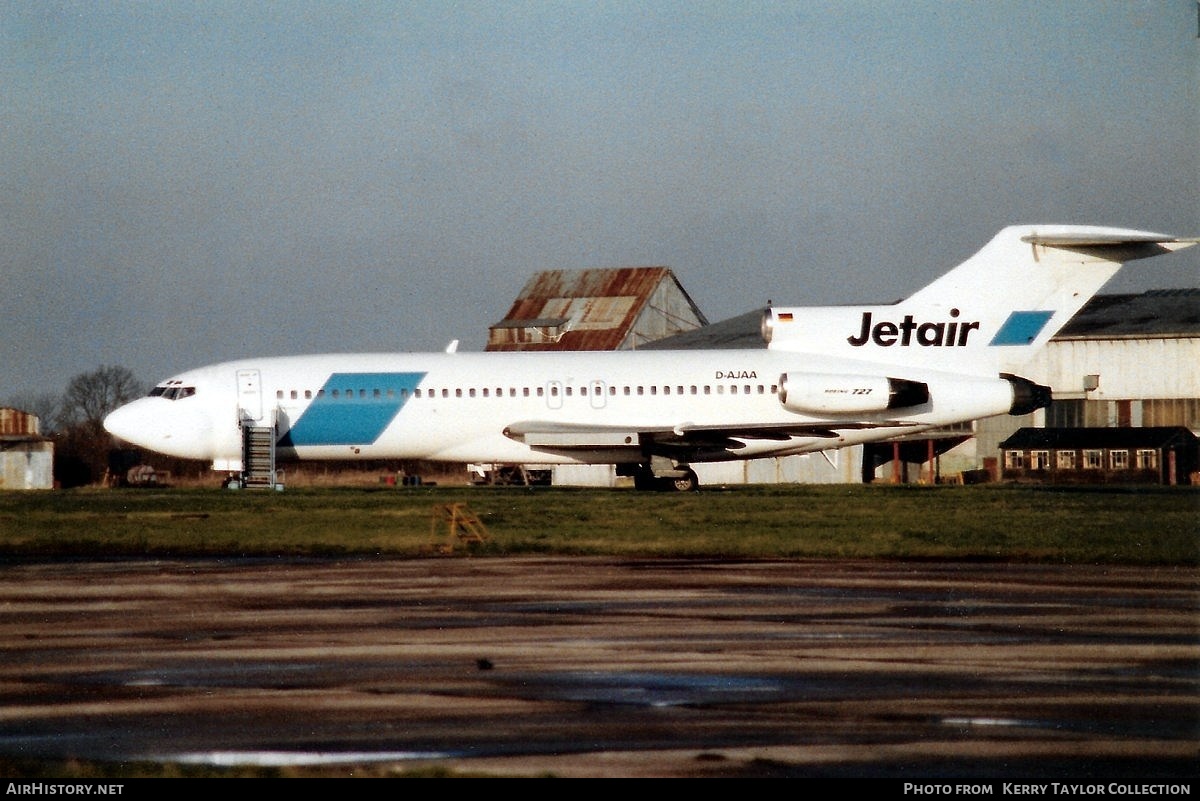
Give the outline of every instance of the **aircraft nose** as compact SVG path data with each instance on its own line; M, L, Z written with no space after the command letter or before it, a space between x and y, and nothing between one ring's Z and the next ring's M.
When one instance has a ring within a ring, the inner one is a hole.
M103 419L103 428L112 435L127 442L135 442L138 429L138 412L134 407L136 403L130 403L113 410Z
M104 418L103 423L105 429L116 438L131 445L176 457L202 459L211 458L213 435L211 420L204 409L186 402L170 401L156 397L144 397L116 409Z

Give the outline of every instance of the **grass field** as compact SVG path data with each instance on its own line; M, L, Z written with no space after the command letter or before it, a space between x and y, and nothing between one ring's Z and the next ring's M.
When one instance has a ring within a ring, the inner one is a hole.
M642 493L633 490L499 487L290 487L282 492L187 488L126 490L102 489L0 493L0 559L189 557L194 556L354 556L427 557L448 543L455 555L573 554L676 558L858 558L937 559L1194 566L1200 563L1200 488L1029 487L1017 486L776 485L711 488L690 494ZM315 777L340 774L318 767L286 769L189 767L0 759L0 774L15 778ZM472 545L455 538L438 512L459 503L485 526L486 541ZM365 767L360 775L436 776L440 774L396 774L393 767Z
M0 493L0 555L7 558L193 556L423 556L449 545L453 553L478 555L557 554L717 558L885 558L1200 565L1200 490L1189 488L860 485L774 485L713 488L690 494L644 493L623 489L487 487L395 487L289 488L283 492L206 489L101 489ZM455 503L482 523L487 539L472 545L455 536L436 513Z

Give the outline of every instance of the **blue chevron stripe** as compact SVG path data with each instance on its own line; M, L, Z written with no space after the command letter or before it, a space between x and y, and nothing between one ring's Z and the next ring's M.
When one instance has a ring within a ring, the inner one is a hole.
M995 346L1021 346L1028 345L1034 341L1054 314L1054 311L1013 311L988 345Z
M332 373L321 391L277 443L285 447L318 445L369 444L375 442L399 412L426 374L414 372L410 373Z

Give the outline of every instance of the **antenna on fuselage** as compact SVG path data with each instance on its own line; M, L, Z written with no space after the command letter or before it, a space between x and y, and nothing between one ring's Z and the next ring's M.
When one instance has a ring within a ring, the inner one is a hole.
M448 345L445 350L446 353L456 353L460 340L456 339L451 341Z

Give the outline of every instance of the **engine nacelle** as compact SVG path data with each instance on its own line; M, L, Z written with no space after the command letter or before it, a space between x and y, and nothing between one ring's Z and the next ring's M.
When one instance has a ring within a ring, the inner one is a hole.
M788 411L803 413L830 414L860 414L921 405L929 401L929 390L925 383L883 376L801 373L783 373L779 383L779 400Z
M1001 378L1011 383L1013 394L1013 401L1008 414L1020 416L1027 414L1041 408L1048 408L1052 401L1052 389L1047 386L1037 384L1027 379L1011 374L1001 374Z

